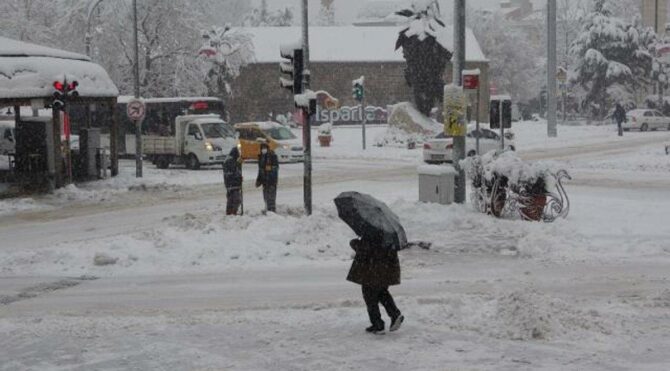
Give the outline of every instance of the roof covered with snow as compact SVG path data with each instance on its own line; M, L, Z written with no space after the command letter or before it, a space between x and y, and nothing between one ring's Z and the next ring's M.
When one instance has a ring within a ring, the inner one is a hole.
M79 85L77 89L81 97L117 97L119 92L107 73L101 66L90 61L88 57L75 53L68 52L0 37L0 99L16 99L47 98L53 95L53 82L59 80L78 81Z
M0 36L0 56L5 57L47 57L82 60L85 61L90 61L90 58L84 55L70 52L28 43L3 37Z
M399 31L404 27L367 27L343 26L341 27L310 27L309 31L310 45L310 62L405 62L401 50L394 50ZM273 63L281 61L280 52L281 44L292 43L301 39L301 29L297 27L260 27L256 28L242 28L241 31L250 33L253 37L256 55L256 62L261 63ZM472 31L467 28L466 41L466 60L473 62L487 61ZM449 46L453 45L452 28L447 26L442 37Z

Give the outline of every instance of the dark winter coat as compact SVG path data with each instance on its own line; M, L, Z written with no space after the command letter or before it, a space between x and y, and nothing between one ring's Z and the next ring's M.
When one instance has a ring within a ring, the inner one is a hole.
M269 150L265 155L261 154L260 153L258 162L259 166L259 170L257 180L257 186L263 185L264 186L276 186L278 182L278 174L279 168L278 157L273 151Z
M381 247L355 238L350 244L356 253L355 257L346 280L362 285L381 288L400 284L401 270L397 251Z
M618 123L622 123L627 121L626 115L626 111L625 110L621 105L617 104L614 112L613 115L614 120Z
M229 156L227 160L223 163L224 180L225 188L229 189L241 188L243 180L242 173L242 167L241 163L237 157Z

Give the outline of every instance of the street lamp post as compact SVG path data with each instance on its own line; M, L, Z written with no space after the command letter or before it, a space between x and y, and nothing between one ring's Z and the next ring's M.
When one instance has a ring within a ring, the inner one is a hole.
M92 38L91 31L91 23L92 17L96 9L101 3L104 0L95 0L89 8L88 12L87 21L87 28L85 36L86 55L90 57L91 55L91 50L90 52Z

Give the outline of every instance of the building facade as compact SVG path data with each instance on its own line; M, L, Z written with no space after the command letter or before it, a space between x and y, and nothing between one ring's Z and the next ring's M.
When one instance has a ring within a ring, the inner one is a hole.
M362 27L349 26L345 27L310 27L310 56L311 88L316 91L323 89L339 100L342 106L357 106L352 96L352 80L365 76L366 105L385 108L389 105L412 100L412 92L405 80L405 63L401 50L394 50L398 27ZM300 29L289 27L284 28L251 28L245 30L253 35L257 61L243 68L232 85L232 97L228 103L231 121L236 122L263 120L294 111L293 96L288 90L279 87L280 43L299 40ZM485 103L480 105L480 119L488 121L488 101L489 97L488 62L484 57L472 33L468 29L466 69L481 69L481 101ZM452 67L449 63L444 74L445 81L450 81Z
M654 29L658 35L665 35L666 31L667 15L667 0L641 0L641 12L643 24Z

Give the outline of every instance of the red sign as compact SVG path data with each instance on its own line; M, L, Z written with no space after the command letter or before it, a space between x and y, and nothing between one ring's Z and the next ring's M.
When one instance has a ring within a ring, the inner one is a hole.
M479 76L477 75L464 75L463 78L463 85L464 89L478 89L479 85Z
M143 101L139 99L134 98L129 101L127 105L127 114L128 118L135 121L140 121L144 119L145 113L145 106Z
M207 110L209 107L208 108L208 103L204 101L199 101L194 103L193 103L190 108L195 111Z

